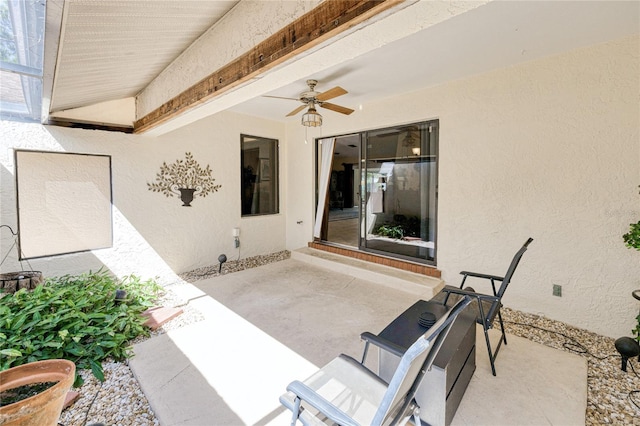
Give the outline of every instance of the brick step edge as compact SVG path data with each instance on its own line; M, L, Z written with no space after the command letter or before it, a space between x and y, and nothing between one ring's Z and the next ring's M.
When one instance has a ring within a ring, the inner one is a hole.
M63 408L63 410L67 408L73 404L79 397L80 396L79 392L73 391L68 391L64 401Z
M167 322L174 318L183 313L182 308L164 307L159 306L148 309L141 314L147 318L144 325L154 330L158 328Z

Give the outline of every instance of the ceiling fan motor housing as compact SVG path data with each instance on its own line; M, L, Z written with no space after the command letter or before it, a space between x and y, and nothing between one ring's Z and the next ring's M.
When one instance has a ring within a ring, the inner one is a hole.
M298 100L303 104L289 113L287 117L297 114L305 108L308 108L307 112L303 118L303 125L316 127L321 125L321 115L315 110L316 105L339 113L349 115L355 110L327 102L328 100L349 93L339 85L323 92L318 92L314 89L319 81L311 79L306 81L310 90L300 93ZM284 98L288 100L293 98Z
M319 81L311 79L306 82L309 87L309 91L302 92L300 95L300 101L306 104L309 104L309 102L317 103L318 102L316 98L320 92L316 92L315 87Z
M317 80L307 80L307 84L309 87L309 91L302 92L300 95L300 101L306 104L310 102L316 103L317 101L316 97L320 93L315 91L315 87L318 83Z
M300 97L300 101L306 104L310 103L308 102L318 103L316 96L320 93L318 92L312 91L309 91L301 93Z

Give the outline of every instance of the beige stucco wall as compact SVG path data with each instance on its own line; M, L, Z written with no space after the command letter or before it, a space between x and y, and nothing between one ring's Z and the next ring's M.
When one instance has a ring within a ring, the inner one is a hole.
M530 235L535 239L525 256L504 299L505 306L543 315L610 336L630 335L640 306L630 293L640 287L640 253L624 248L621 237L630 223L640 220L640 81L639 38L635 36L503 69L368 105L347 118L327 111L322 129L309 131L309 141L321 134L327 136L434 118L440 119L439 166L438 266L448 284L459 283L459 270L504 274L513 254ZM300 202L287 204L287 244L290 249L304 245L310 238L313 213L312 182L313 143L304 144L304 130L296 123L287 128L288 156L298 160L287 162L288 173L299 178L287 180L288 196ZM552 284L562 284L563 297L552 296ZM305 219L301 226L295 220Z
M278 251L285 248L284 214L246 218L241 218L240 185L240 133L284 140L284 128L281 124L224 112L158 138L112 132L96 131L11 122L0 122L0 156L2 189L0 222L17 230L13 158L13 148L103 154L112 155L114 241L113 248L31 260L32 267L48 276L81 272L105 266L118 275L134 273L147 277L166 276L204 266L215 265L220 254L225 253L230 260ZM170 198L147 190L147 182L152 182L163 161L170 163L183 158L186 151L190 151L201 166L211 165L216 183L223 185L219 191L204 198L196 197L189 209L177 197ZM0 272L14 271L20 266L13 249ZM0 254L6 255L11 243L11 234L2 228ZM232 231L236 226L241 229L241 252L234 248Z
M232 259L239 254L233 247L232 228L241 227L241 257L306 246L312 235L314 204L314 138L436 118L440 120L440 166L439 183L438 266L447 282L457 284L460 269L502 274L516 249L530 236L535 238L504 301L507 306L541 314L613 337L629 335L639 307L630 292L640 287L640 256L622 245L621 234L640 217L640 198L637 187L640 182L640 44L637 37L572 51L562 55L503 69L366 105L347 118L327 111L323 128L306 130L296 122L286 125L230 113L220 113L159 137L154 137L6 122L0 123L1 224L16 225L12 148L55 150L113 155L114 248L30 261L33 267L49 275L86 271L103 265L120 275L132 273L150 276L215 264L220 252ZM242 219L240 215L240 133L280 139L281 214ZM162 162L180 159L189 150L202 165L209 164L222 190L205 198L196 198L191 208L182 207L179 200L148 191L146 183L152 181ZM0 236L2 256L11 242L4 228ZM11 271L19 266L13 254L0 271ZM553 283L563 285L563 298L550 295Z

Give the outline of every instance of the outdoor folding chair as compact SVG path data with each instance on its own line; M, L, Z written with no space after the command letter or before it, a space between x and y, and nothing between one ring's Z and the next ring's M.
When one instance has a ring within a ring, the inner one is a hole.
M458 314L473 301L470 297L465 297L457 303L424 334L417 339L404 353L396 370L388 384L358 361L346 355L342 354L303 382L295 381L289 384L287 388L288 392L280 397L280 402L293 413L291 424L293 426L300 420L303 425L370 425L374 426L404 424L413 416L414 423L420 426L419 407L413 398L425 373L429 369Z
M502 305L501 300L511 280L515 270L521 258L533 239L529 238L515 255L504 277L465 271L459 272L464 276L459 288L450 286L446 286L432 300L440 302L447 306L450 295L454 294L462 296L469 296L476 299L479 303L473 305L473 309L477 309L476 316L477 323L481 324L483 328L493 376L496 376L495 361L499 350L503 342L507 344L505 330L500 310ZM493 295L488 295L475 292L474 288L468 287L463 289L467 277L486 279L490 280L493 292ZM493 323L496 316L498 317L501 330L501 337L494 352L492 350L488 334L488 330L493 327ZM500 281L501 285L497 291L495 281ZM456 297L451 299L455 303Z

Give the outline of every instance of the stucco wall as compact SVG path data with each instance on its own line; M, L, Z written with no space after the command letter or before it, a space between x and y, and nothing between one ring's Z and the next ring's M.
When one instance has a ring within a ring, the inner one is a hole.
M182 272L199 267L217 264L217 258L223 252L231 260L285 249L284 214L245 218L241 218L240 185L240 133L279 139L283 145L284 125L224 112L158 138L112 132L83 130L3 121L0 125L0 139L2 146L0 153L2 191L0 223L9 225L15 230L17 226L12 148L104 154L112 155L114 234L113 248L31 260L30 265L47 276L81 272L105 266L118 275L134 273L147 277L160 275L170 277L172 272ZM184 207L178 198L170 198L147 190L147 182L153 182L162 162L170 163L183 158L186 151L190 151L201 166L210 165L217 183L222 185L219 191L204 198L197 196L190 207ZM11 234L2 228L0 255L5 256L11 244ZM15 271L19 266L13 249L0 272ZM234 249L232 233L234 226L241 229L241 250Z
M637 37L581 49L370 104L348 117L327 112L323 128L306 130L296 122L285 125L230 113L221 113L160 137L154 137L6 122L0 123L1 224L16 225L12 148L55 150L113 155L114 248L35 260L30 264L47 275L79 272L105 266L120 275L131 273L150 276L215 264L221 252L234 259L239 253L233 248L232 227L241 227L241 257L306 246L312 235L314 204L314 138L436 118L440 120L440 151L438 247L438 266L447 282L457 284L460 269L502 274L517 248L531 235L535 240L519 268L504 301L507 306L544 315L613 337L629 335L639 308L630 291L640 288L640 256L622 245L621 235L640 217L640 198L637 187L640 182L640 58L640 44ZM280 140L281 214L240 219L240 132ZM209 164L222 190L205 198L196 198L191 208L181 207L179 200L148 191L146 183L152 181L162 162L180 159L189 150L202 165ZM1 256L5 254L11 239L5 229L1 230ZM1 268L3 273L19 266L13 253ZM553 283L563 285L563 298L550 295Z
M637 36L503 69L368 105L347 118L327 112L322 129L312 136L328 136L434 118L440 119L438 227L438 267L449 284L459 283L459 270L504 274L513 255L529 235L535 239L520 265L504 300L506 306L547 316L612 337L630 335L640 306L630 293L640 287L640 253L624 248L621 237L631 223L640 219L640 105L640 44ZM287 180L289 197L302 199L304 203L287 205L288 217L311 218L309 188L313 188L312 176L302 170L313 170L313 143L304 144L304 129L293 124L287 129L288 155L303 160L288 164L289 174L308 178ZM293 231L300 227L290 220L287 224L287 246L292 249L305 244L311 234L305 222L304 235ZM552 284L562 284L563 297L552 297Z

